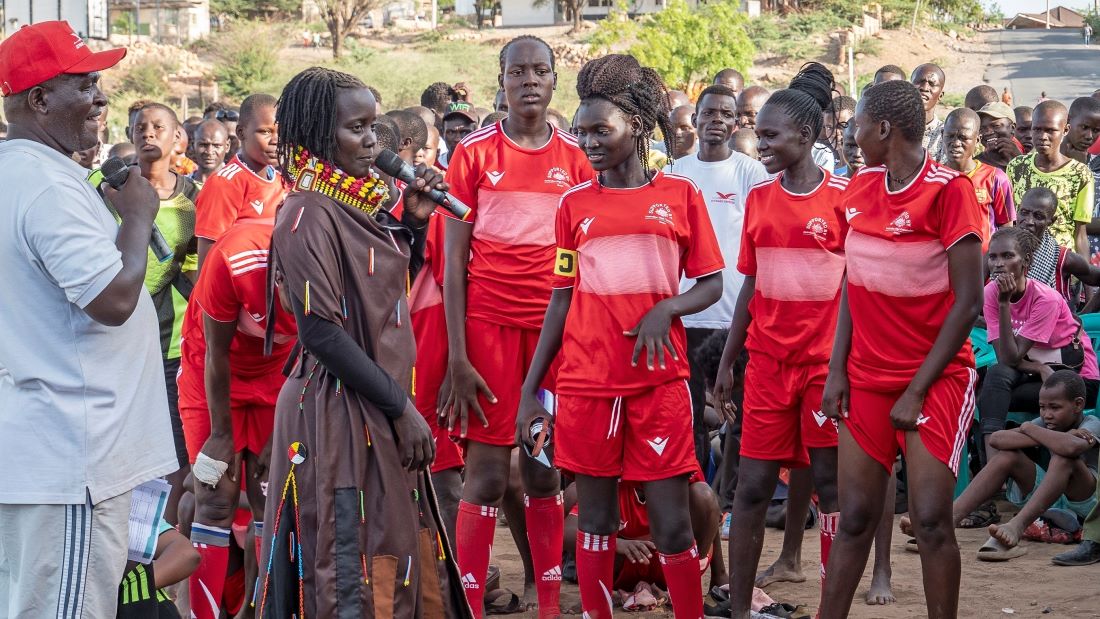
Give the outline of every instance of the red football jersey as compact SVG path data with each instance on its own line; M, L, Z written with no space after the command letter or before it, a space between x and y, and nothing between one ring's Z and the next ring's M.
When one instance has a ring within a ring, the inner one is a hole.
M929 160L908 186L896 192L888 190L885 167L865 167L851 180L843 201L850 229L845 245L848 283L848 300L853 329L849 367L850 384L866 389L898 390L906 388L930 350L954 301L949 278L947 249L969 235L982 240L986 223L969 177ZM949 366L975 367L970 344L967 340Z
M196 201L196 218L195 233L197 237L216 241L238 220L255 218L262 219L273 219L277 208L287 195L281 175L268 165L260 176L251 170L236 155L219 172L204 183Z
M848 231L842 201L849 179L824 171L824 178L819 186L807 194L793 194L781 185L782 175L754 186L747 197L740 253L737 268L742 273L756 278L755 292L749 307L752 318L748 331L747 349L790 364L823 363L829 358L833 342L842 283L845 270L844 241Z
M275 304L275 340L271 356L264 356L264 336L267 325L267 297L268 259L273 222L268 220L251 220L235 225L212 247L190 298L182 329L182 355L183 371L201 376L205 364L204 313L215 320L223 322L237 321L237 333L230 346L230 369L234 379L266 378L280 373L292 349L297 333L294 317L283 310L280 302Z
M446 179L452 194L467 204L473 211L467 221L473 226L468 274L467 315L490 323L532 329L540 329L550 297L550 281L554 260L554 220L559 198L569 188L592 177L592 169L573 136L554 127L546 145L534 150L520 147L505 135L502 125L498 123L472 133L461 141L449 158Z
M674 360L666 353L666 369L647 370L644 352L636 367L630 366L636 339L625 335L661 300L678 295L681 275L694 279L723 270L724 262L702 195L694 183L685 177L658 172L650 183L636 189L603 188L595 179L577 186L562 197L557 217L557 256L553 280L554 288L574 288L561 348L562 362L555 389L562 394L610 397L635 394L676 379L689 377L685 330L679 318L673 319L670 337L679 360Z
M411 322L416 342L415 391L417 408L424 414L434 411L436 404L435 399L447 369L448 343L442 293L443 271L443 242L444 218L437 213L433 213L427 228L424 251L425 262L412 285L409 302Z

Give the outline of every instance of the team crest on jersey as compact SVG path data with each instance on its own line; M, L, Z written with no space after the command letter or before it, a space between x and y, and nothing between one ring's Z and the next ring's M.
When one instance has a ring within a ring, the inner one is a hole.
M547 173L545 183L559 185L557 186L567 188L573 185L568 172L559 167L552 167Z
M975 188L976 197L979 204L984 204L989 201L989 197L988 193L985 188L978 187L980 188Z
M653 220L666 225L672 225L672 209L668 204L658 203L650 206L645 220Z
M910 214L906 211L904 211L889 223L885 228L886 231L896 235L900 235L913 232L912 227Z
M815 217L809 220L806 225L803 234L805 235L812 236L817 240L822 242L826 240L828 233L828 222L822 218Z

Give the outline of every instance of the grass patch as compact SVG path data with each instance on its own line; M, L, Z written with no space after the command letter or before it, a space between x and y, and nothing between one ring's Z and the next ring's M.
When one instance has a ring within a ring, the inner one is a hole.
M843 18L828 12L810 12L783 16L768 14L749 21L747 30L759 53L779 57L809 59L818 55L821 46L815 39L827 36L830 31L850 25Z

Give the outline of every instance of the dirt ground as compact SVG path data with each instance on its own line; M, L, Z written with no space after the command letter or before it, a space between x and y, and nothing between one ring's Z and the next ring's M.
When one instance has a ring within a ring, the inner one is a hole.
M1047 618L1100 617L1100 564L1078 568L1054 567L1049 558L1072 547L1026 542L1028 554L1006 563L987 563L976 560L976 551L988 536L981 530L957 529L957 535L962 553L962 587L959 617L979 619L1001 617ZM892 546L893 590L898 602L890 606L868 606L862 600L870 581L870 561L849 616L858 619L926 617L918 554L904 551L905 538L895 529ZM778 601L805 605L816 610L819 593L817 574L818 536L816 528L805 532L803 552L803 570L808 580L803 583L778 583L767 588L768 594ZM503 586L521 595L522 590L522 565L507 529L499 526L494 547L493 563L501 566ZM778 555L783 532L768 528L761 565L767 567ZM576 585L566 582L563 586L563 608L575 604L579 597ZM635 615L641 617L672 617L670 610ZM523 613L512 617L536 617L536 613Z

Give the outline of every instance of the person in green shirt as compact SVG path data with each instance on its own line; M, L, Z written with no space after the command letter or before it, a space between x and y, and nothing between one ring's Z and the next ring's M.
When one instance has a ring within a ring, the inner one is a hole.
M1006 172L1011 182L1016 203L1021 203L1026 192L1035 187L1046 187L1054 193L1058 200L1054 221L1049 231L1060 245L1073 248L1088 260L1089 248L1086 227L1092 220L1094 193L1094 178L1086 165L1061 153L1061 145L1068 128L1068 110L1062 103L1048 99L1034 108L1031 130L1033 151L1015 158L1007 165Z

